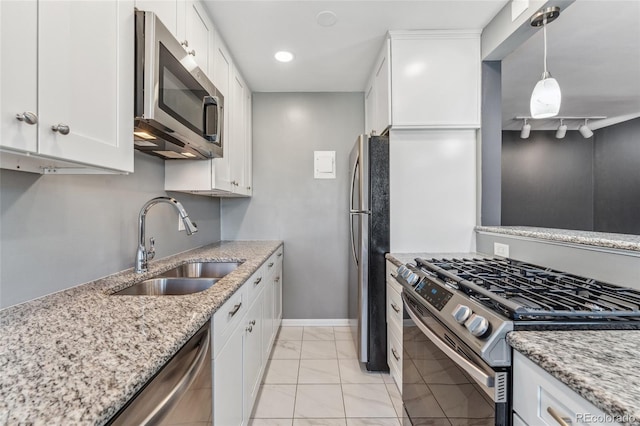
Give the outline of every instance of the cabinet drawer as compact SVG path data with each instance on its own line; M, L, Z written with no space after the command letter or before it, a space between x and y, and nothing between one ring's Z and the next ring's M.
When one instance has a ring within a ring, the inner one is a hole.
M388 352L387 350L388 358L388 363L390 370L390 374L401 392L402 389L402 356L403 350L400 338L393 332L389 332L387 337Z
M514 350L513 406L514 410L527 425L559 425L558 421L553 418L551 412L560 417L569 419L568 424L593 425L615 425L619 423L606 423L601 420L612 419L585 399L518 352Z
M403 305L400 293L395 290L390 284L387 284L387 322L390 327L394 327L398 330L402 330L403 310Z
M263 264L262 268L264 269L264 273L265 277L270 277L276 270L279 262L282 258L282 247L280 247L276 252L271 255L267 261Z
M266 265L264 264L245 282L244 287L247 287L248 303L250 306L262 291L267 283L267 277L264 272Z
M212 342L213 356L215 358L222 348L226 341L233 332L240 320L245 314L248 308L249 303L247 299L246 284L241 287L213 314L213 338Z
M394 277L397 273L397 268L394 264L387 260L386 271L386 281L396 292L401 293L402 287Z

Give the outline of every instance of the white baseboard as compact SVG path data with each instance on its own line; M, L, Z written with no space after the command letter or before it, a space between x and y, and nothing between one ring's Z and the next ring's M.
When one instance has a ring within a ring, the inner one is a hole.
M355 320L351 320L346 318L344 319L283 319L281 324L283 327L292 326L351 326Z

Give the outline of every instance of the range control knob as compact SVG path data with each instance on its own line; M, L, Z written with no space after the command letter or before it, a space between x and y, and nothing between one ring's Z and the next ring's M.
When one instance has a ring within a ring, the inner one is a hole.
M397 275L399 276L403 276L403 273L407 270L406 266L402 265L398 267L397 271Z
M413 286L419 281L419 279L418 275L414 273L410 273L408 277L406 279L409 284Z
M472 310L468 306L460 304L458 304L454 309L452 313L452 315L457 322L461 324L464 324L471 315L472 314Z
M489 323L487 319L477 314L473 314L465 323L465 327L468 329L471 334L477 337L481 337L486 334L489 329Z

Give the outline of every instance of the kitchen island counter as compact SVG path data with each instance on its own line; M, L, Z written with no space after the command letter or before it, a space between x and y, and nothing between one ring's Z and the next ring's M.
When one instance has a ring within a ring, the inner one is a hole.
M509 333L507 340L511 346L533 361L537 365L573 390L602 411L618 419L624 419L621 423L631 425L640 425L640 359L637 354L640 343L640 330L606 330L598 331L576 330L574 331L517 331Z
M522 226L476 226L475 229L478 232L499 234L552 241L564 243L569 243L614 249L623 250L640 251L640 236L628 234L610 233L549 228Z
M1 310L0 318L0 424L48 424L85 425L104 424L166 363L213 314L262 264L283 243L279 241L246 241L242 242L220 242L151 262L148 273L137 274L130 269L75 287ZM242 261L241 265L210 288L200 293L178 296L111 296L117 291L182 264L196 261Z

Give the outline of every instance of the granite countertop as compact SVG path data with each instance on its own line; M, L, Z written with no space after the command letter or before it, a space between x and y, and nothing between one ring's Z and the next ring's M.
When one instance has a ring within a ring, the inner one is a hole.
M561 242L579 244L625 250L640 251L640 235L610 233L583 231L521 226L478 226L474 229L479 232L485 232L527 237Z
M640 343L640 330L614 330L594 331L578 330L580 331L518 331L509 333L507 340L513 348L522 353L546 371L579 394L605 413L617 417L630 420L627 425L640 425L640 359L637 354Z
M212 315L263 263L282 243L278 241L246 241L242 242L221 242L151 262L148 273L135 274L132 269L18 305L0 310L0 424L41 424L92 425L105 423L167 362ZM111 296L112 293L184 263L197 261L244 261L239 267L206 291L190 295L176 296Z

